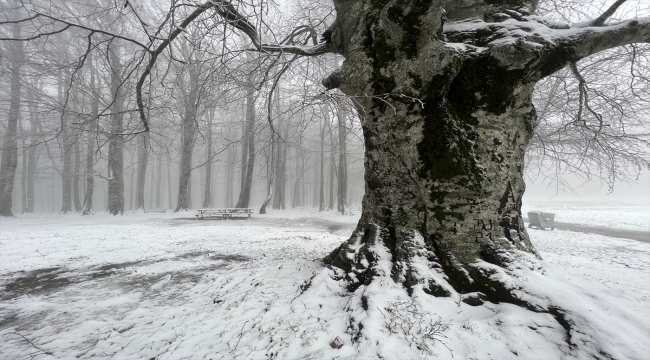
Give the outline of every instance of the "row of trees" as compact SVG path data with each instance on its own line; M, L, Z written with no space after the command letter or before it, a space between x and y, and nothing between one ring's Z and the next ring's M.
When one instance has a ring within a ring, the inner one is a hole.
M171 208L176 211L199 207L248 207L255 202L275 209L310 206L344 212L350 200L360 203L362 168L357 165L348 180L348 162L358 165L362 147L350 105L343 97L319 94L314 82L295 78L296 73L314 68L315 63L293 58L262 56L229 57L220 44L241 42L231 35L223 42L218 33L209 38L202 37L202 23L191 23L161 57L168 61L166 66L148 70L161 76L160 86L150 86L146 116L150 119L148 132L142 127L136 105L138 101L136 70L142 61L134 44L123 39L125 34L137 39L134 28L116 22L126 15L103 12L96 20L120 35L95 34L92 39L84 29L75 28L54 37L25 41L2 41L3 82L9 99L8 119L4 139L1 185L2 214L11 215L12 211L33 212L35 207L45 210L76 211L87 215L94 209L119 214L128 209L138 210ZM27 14L20 2L3 2L9 33L3 33L3 39L20 39L32 36L38 23L10 22ZM348 181L355 187L348 191Z

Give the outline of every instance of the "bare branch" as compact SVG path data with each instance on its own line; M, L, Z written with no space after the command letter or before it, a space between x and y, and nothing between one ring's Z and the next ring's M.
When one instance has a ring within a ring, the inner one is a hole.
M612 16L621 5L627 1L628 0L618 0L600 16L589 23L589 26L603 26L606 20Z

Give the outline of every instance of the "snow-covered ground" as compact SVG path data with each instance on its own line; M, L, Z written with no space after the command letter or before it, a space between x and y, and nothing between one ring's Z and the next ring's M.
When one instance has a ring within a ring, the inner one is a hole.
M359 216L345 216L308 210L255 215L252 220L193 220L193 213L177 214L141 213L115 217L103 214L90 216L34 214L0 221L0 359L90 359L377 359L453 358L458 359L543 359L582 358L582 348L600 349L617 359L650 359L650 243L565 231L529 231L535 245L545 260L545 272L524 272L518 280L529 293L552 293L548 301L561 306L573 322L570 333L548 313L535 313L510 304L488 304L476 308L459 301L458 296L435 298L416 291L413 298L389 280L379 288L360 289L350 295L319 260L349 236ZM613 226L648 231L648 207L587 207L534 204L524 208L558 213L557 221ZM362 322L365 326L363 339L351 339L349 324ZM328 345L339 336L344 346L335 350ZM371 303L362 304L362 292L373 295ZM625 214L615 220L612 214Z

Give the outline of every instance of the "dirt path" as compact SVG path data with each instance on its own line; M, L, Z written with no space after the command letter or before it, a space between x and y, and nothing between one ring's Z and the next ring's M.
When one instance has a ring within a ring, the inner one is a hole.
M650 243L650 232L646 231L641 231L611 228L599 226L593 226L580 224L560 222L554 222L555 229L569 231L600 235L617 238L621 238L634 240L647 243ZM528 218L524 217L524 222L529 223ZM529 229L529 231L540 231L535 229Z

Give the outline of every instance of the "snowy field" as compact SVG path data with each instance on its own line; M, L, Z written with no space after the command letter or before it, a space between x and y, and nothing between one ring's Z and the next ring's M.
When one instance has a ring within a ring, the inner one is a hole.
M361 288L351 295L333 278L338 275L324 268L319 260L349 236L359 217L309 211L254 215L253 220L193 220L193 214L143 213L114 217L103 214L90 216L38 214L0 220L0 359L419 359L554 359L585 358L586 350L601 349L615 359L650 359L650 243L576 232L530 230L531 238L545 260L544 274L524 271L518 280L525 291L554 294L547 300L566 309L574 322L569 332L549 314L534 313L510 304L489 304L475 308L460 301L461 293L448 298L433 298L415 290L413 299L389 280L381 289ZM597 209L582 206L533 203L523 209L558 212L558 221L590 224L596 219L600 225L648 231L650 219L648 206L617 207L605 204ZM349 326L353 318L365 324L363 339L351 339ZM358 292L374 293L373 303L363 305ZM344 347L333 350L329 345L338 336Z

